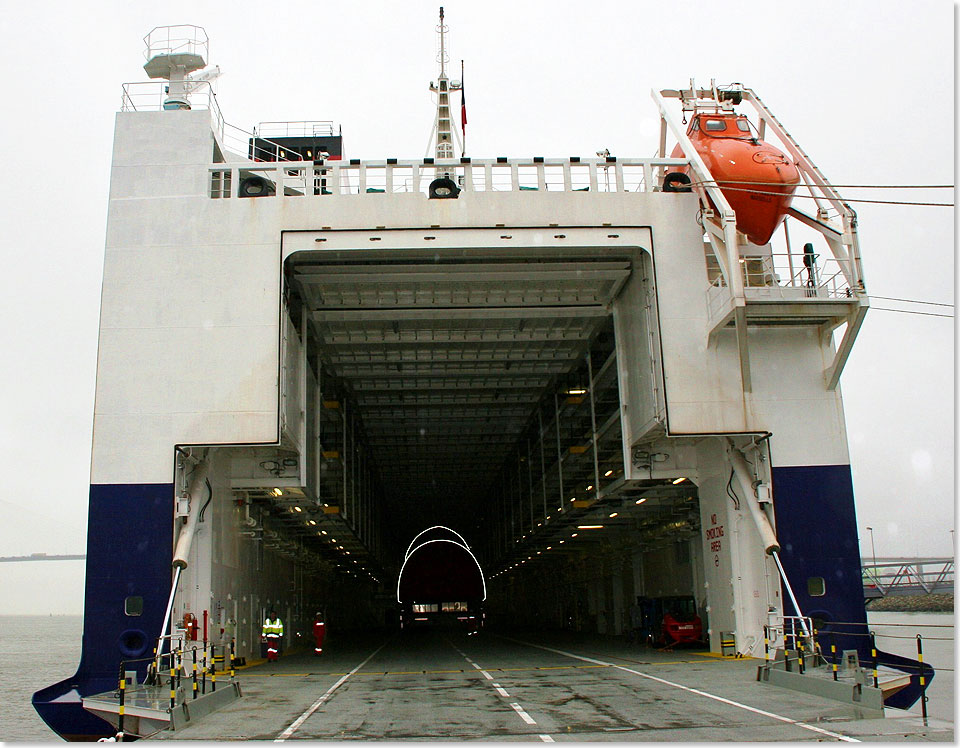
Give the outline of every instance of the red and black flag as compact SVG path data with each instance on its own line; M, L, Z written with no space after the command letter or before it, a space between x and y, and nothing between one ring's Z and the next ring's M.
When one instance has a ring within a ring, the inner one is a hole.
M463 61L461 61L461 125L463 134L465 138L465 129L467 122L467 116L465 98L465 89L463 81Z

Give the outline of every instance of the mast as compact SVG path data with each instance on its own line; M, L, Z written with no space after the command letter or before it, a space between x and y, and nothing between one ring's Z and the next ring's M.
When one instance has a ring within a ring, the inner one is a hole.
M437 80L430 83L430 90L437 94L437 106L431 138L431 144L428 144L428 154L432 143L435 159L451 159L455 157L454 143L453 138L457 137L456 130L452 125L451 109L449 97L451 91L457 91L461 89L461 82L456 80L450 81L446 72L446 63L448 59L445 36L449 29L444 23L444 11L441 5L439 14L440 20L437 30L439 37L439 51L437 59L440 66L440 71Z

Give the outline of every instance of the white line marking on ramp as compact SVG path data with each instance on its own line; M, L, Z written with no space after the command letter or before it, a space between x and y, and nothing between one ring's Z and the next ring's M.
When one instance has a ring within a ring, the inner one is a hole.
M389 642L385 642L373 652L362 662L352 670L337 681L315 702L276 738L275 737L274 742L283 742L291 736L333 693L340 686L350 677L358 671L378 653Z
M527 724L536 725L536 721L531 718L520 705L521 704L515 702L510 704L510 705Z
M550 735L546 734L540 734L539 737L540 738L542 742L547 742L551 743L555 742L553 738Z
M761 715L846 742L862 742L857 739L798 721L787 717L763 710L693 688L676 683L623 666L575 654L561 650L520 640L510 639L516 642L583 661L615 668L653 681L698 695Z
M451 642L448 641L455 650L482 673L488 680L493 681L491 684L502 698L510 698L510 694L498 683L494 681L493 676L484 670ZM509 704L525 722L530 725L537 725L537 722L524 710L518 702L513 702ZM548 735L539 735L538 737L544 742L556 742Z

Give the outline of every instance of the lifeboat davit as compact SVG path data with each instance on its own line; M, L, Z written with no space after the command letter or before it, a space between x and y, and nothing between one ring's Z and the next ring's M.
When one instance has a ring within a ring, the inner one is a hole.
M746 117L734 113L699 114L693 116L686 133L736 215L738 231L743 232L754 245L766 244L785 217L800 179L798 168L784 153L755 136ZM676 158L684 156L679 143L670 155ZM684 174L688 168L677 170Z

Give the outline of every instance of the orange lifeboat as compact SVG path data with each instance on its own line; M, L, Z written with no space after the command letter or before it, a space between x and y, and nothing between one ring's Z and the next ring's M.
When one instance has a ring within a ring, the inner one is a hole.
M727 112L714 114L695 113L686 132L697 152L720 187L722 193L736 214L738 230L747 236L750 242L757 245L766 244L785 217L800 179L798 168L784 153L756 137L752 132L749 122L745 116ZM676 158L684 155L679 143L670 155ZM678 170L683 173L689 170L685 168Z

